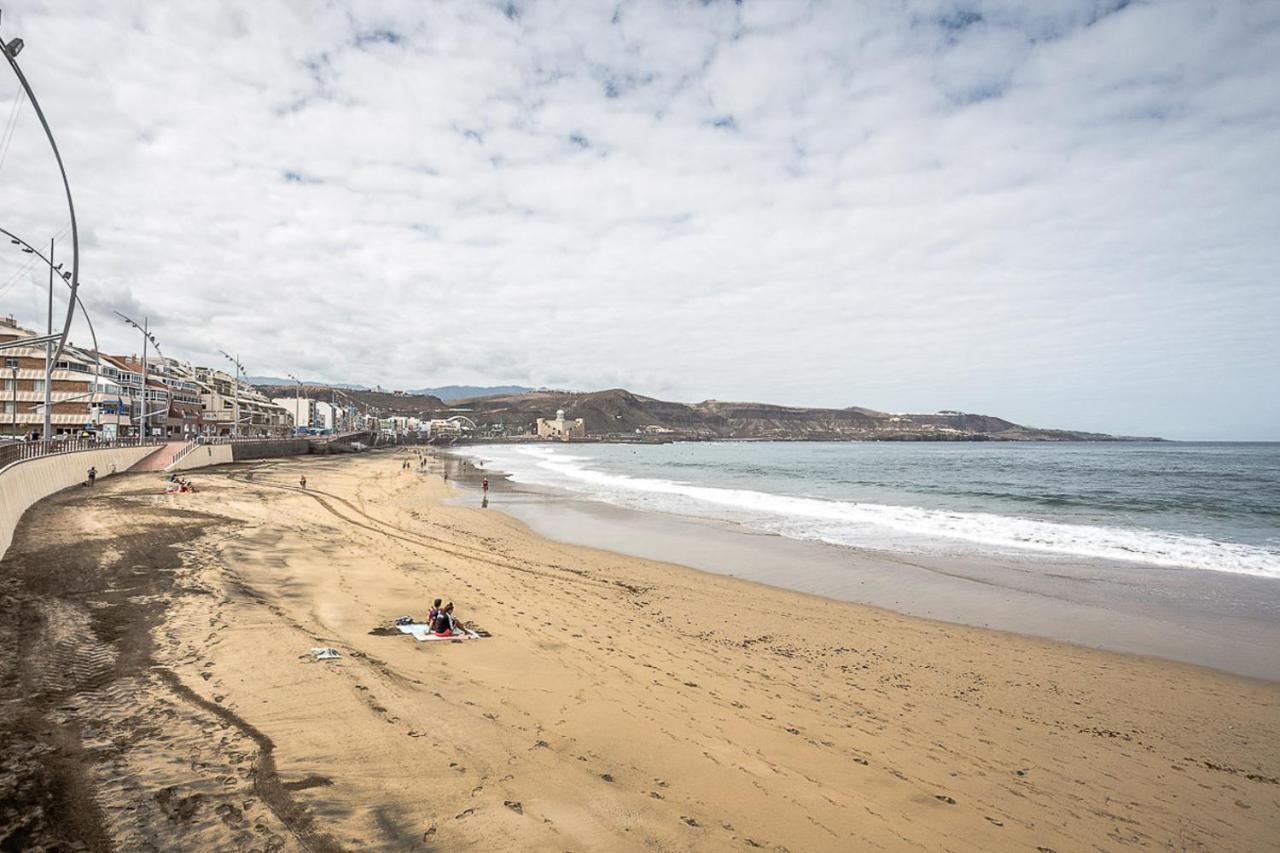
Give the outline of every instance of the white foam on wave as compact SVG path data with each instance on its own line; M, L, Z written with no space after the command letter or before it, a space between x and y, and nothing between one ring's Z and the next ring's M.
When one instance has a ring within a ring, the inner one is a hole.
M792 538L881 550L929 550L929 543L960 542L997 552L1015 551L1142 563L1150 565L1209 570L1280 579L1280 551L1163 531L1068 524L991 513L961 512L773 494L752 490L714 487L663 479L633 477L590 469L592 458L539 447L483 448L467 451L499 464L517 482L563 488L618 505L725 519Z

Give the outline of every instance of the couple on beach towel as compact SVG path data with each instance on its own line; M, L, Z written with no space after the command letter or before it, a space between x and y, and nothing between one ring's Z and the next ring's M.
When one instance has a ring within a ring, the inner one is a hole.
M441 637L453 636L454 632L463 633L462 625L453 615L454 604L450 602L442 608L442 599L436 598L429 612L427 622L433 635Z

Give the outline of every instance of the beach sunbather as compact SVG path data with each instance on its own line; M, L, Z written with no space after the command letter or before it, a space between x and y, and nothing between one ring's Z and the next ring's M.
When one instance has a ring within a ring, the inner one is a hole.
M437 616L441 609L442 601L440 598L436 598L433 602L432 606L429 611L427 621L427 625L433 625Z
M432 633L438 636L445 637L452 636L456 629L458 624L452 615L454 603L450 602L441 610L437 614L431 626Z

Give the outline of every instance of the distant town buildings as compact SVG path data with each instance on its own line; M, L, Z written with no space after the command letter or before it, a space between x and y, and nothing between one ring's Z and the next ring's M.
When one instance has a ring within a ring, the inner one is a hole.
M586 437L585 419L566 420L564 409L559 409L556 413L555 419L537 418L536 423L536 434L541 438L565 440L576 437Z
M292 417L253 388L222 371L157 356L146 359L146 385L143 389L143 364L139 357L100 355L68 343L51 374L51 427L54 435L87 434L109 439L142 434L187 438L233 434L235 430L235 409L238 400L241 435L280 435L292 432ZM0 433L31 436L43 429L45 347L41 345L0 350ZM0 342L36 337L37 333L21 327L10 317L0 317Z
M307 397L295 396L297 397L275 397L271 399L271 403L287 412L294 426L300 428L318 428L316 425L318 420L316 408L317 401Z
M334 401L321 400L308 397L272 397L271 403L287 412L296 427L326 432L343 432L358 428L365 428L364 421L359 415L354 405L342 405Z

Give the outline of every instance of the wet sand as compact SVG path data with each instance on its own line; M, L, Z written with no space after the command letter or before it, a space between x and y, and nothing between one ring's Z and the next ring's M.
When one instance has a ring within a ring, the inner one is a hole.
M1274 681L1280 679L1280 581L1269 578L1093 560L1026 560L876 552L761 533L726 522L627 509L502 480L492 473L491 507L514 515L539 533L564 542L623 552L845 601L875 605L904 614L1043 637L1117 651L1162 657ZM464 473L456 478L470 489L460 504L473 504L480 499L474 476Z
M3 587L2 732L6 763L3 831L25 832L26 850L75 838L93 850L901 850L1267 850L1280 838L1280 686L1192 666L920 619L542 538L504 513L457 505L439 477L399 470L399 453L282 460L197 472L195 495L162 496L152 475L114 477L95 491L69 490L29 512L0 568ZM461 615L494 636L461 643L419 643L378 630L400 614L421 615L434 595L457 601ZM316 662L312 646L334 646L342 658ZM803 624L780 622L778 611L804 616Z

